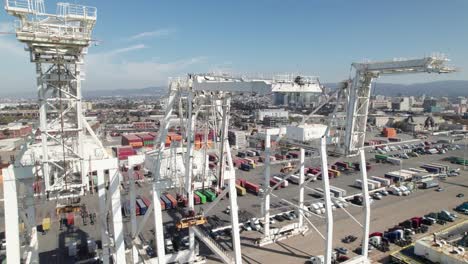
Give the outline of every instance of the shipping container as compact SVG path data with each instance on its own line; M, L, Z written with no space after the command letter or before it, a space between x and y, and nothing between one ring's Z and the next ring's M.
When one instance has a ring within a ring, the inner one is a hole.
M277 183L279 182L274 179L270 179L270 187L272 187L276 185L277 184L279 184ZM278 189L282 187L279 185L274 189Z
M170 194L168 193L164 195L171 203L171 208L175 209L175 207L176 209L178 204L177 200Z
M401 159L393 157L388 157L386 161L392 164L397 165L401 165L402 161Z
M136 198L139 198L143 201L147 208L149 208L151 204L150 198L149 200L147 197L143 196L139 196Z
M243 187L247 189L246 190L255 194L258 195L260 189L258 185L252 183L247 181L246 180Z
M347 191L343 189L333 186L330 186L330 190L334 195L334 196L338 198L343 197L345 197L347 195Z
M441 173L441 170L443 170L439 167L435 167L431 165L427 164L419 166L429 172L434 173Z
M336 162L335 161L335 165L336 165L341 168L344 169L349 169L349 165L348 164L344 162L338 162L340 161Z
M281 182L282 181L281 186L282 187L284 188L288 186L288 181L283 181L281 180L283 179L277 176L274 176L273 179L274 179L278 182Z
M300 180L299 176L297 175L291 175L288 179L288 181L295 184L299 184Z
M74 225L74 213L67 213L67 225L70 226Z
M341 172L337 170L333 169L329 169L329 173L332 172L334 173L334 176L332 177L339 177L341 174Z
M246 179L237 179L236 182L236 184L240 185L241 187L245 187L245 185Z
M161 195L163 196L160 196L160 198L165 204L165 209L167 210L172 209L172 203L165 195Z
M213 202L216 198L216 194L210 190L208 189L203 190L202 192L206 197L208 202Z
M376 160L381 161L385 161L387 160L388 156L383 154L376 154L375 157Z
M197 194L200 198L200 200L201 204L205 204L207 201L207 199L205 195L198 191L196 191L195 194Z
M401 142L401 138L390 137L388 138L389 142Z
M145 215L146 211L147 211L147 207L141 199L136 199L136 204L138 208L139 206L140 211L140 215Z
M139 139L140 137L143 143L143 146L148 147L152 147L154 144L154 137L151 135L147 133L140 133L135 135L139 137Z
M362 189L362 181L360 179L356 179L354 185L355 186ZM372 190L375 189L375 185L372 183L368 182L367 185L368 183L368 190Z
M246 189L242 187L241 186L236 184L236 189L238 197L239 196L244 196L246 193Z
M374 184L375 188L379 188L381 187L381 183L382 182L378 181L372 179L368 179L368 182Z
M201 203L201 200L199 196L195 193L194 194L194 204L197 205Z
M123 135L122 138L121 144L124 146L130 146L134 148L138 148L143 146L143 142L141 138L137 136L132 134L127 134L129 135Z
M381 186L388 186L392 183L390 179L388 179L380 177L375 176L371 176L371 178L372 180L377 181L381 183Z
M240 166L240 169L246 171L250 171L251 167L252 166L246 163L242 163Z

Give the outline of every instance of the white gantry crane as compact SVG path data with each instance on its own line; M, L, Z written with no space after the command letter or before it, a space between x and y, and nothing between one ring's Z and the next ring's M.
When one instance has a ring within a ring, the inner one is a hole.
M69 206L69 198L75 198L88 194L91 170L97 174L99 205L99 221L102 239L102 253L101 258L104 263L109 263L111 257L115 263L125 263L125 256L122 231L122 220L120 206L119 176L117 159L109 158L101 143L85 119L82 106L81 82L84 76L82 67L87 49L92 41L91 36L97 17L97 8L66 3L57 3L57 14L46 13L43 0L5 0L5 9L7 13L19 19L16 24L16 36L19 41L25 44L30 56L30 61L35 64L39 110L39 127L41 142L37 144L26 144L21 152L22 156L18 158L16 163L3 170L5 177L4 191L6 207L5 214L7 246L7 262L18 263L23 259L27 263L38 263L38 249L34 199L31 178L34 182L34 189L39 199L56 200L58 205ZM23 240L19 235L18 221L19 217L26 227L26 232L30 239ZM18 206L18 190L26 187L25 196L30 198L25 204ZM113 232L108 231L107 212L111 212ZM106 194L105 182L110 182L109 188L110 194ZM26 214L19 208L23 207L27 210ZM115 234L111 242L110 233ZM111 252L111 244L115 248ZM21 188L17 188L17 182Z
M156 246L158 256L157 263L165 263L175 261L197 261L195 242L195 235L205 244L225 263L242 263L239 230L237 195L235 184L235 172L227 136L230 112L230 102L232 94L245 94L246 96L254 94L270 94L274 92L296 92L311 91L320 92L319 82L302 79L300 83L296 80L264 80L237 78L226 76L218 76L206 74L194 74L185 79L180 79L170 82L169 89L169 96L163 121L161 123L159 134L155 141L155 150L147 153L144 161L145 167L151 171L154 177L153 188L153 201L150 210L154 210ZM182 183L185 196L188 200L188 209L194 212L194 191L202 185L201 179L194 174L195 169L201 164L194 164L194 133L196 129L197 117L204 107L214 109L214 119L207 123L220 125L214 127L215 135L214 150L219 158L217 173L217 188L220 193L214 201L195 217L203 217L224 197L229 193L229 199L234 257L228 253L205 233L202 227L196 224L189 225L189 247L188 252L179 252L175 254L166 254L164 246L164 231L159 196L165 189L177 187ZM170 126L174 103L181 98L187 110L187 118L184 124L184 136L182 150L184 159L182 171L184 181L166 176L162 174L164 160L167 155L165 139ZM138 235L148 218L148 211L140 226L131 228L134 241L138 240ZM138 257L134 257L134 261L138 261ZM138 255L138 249L133 250Z
M369 103L371 92L371 85L373 80L381 76L402 74L421 73L450 73L455 71L455 69L446 65L448 61L445 57L439 56L432 56L419 59L401 59L388 61L360 63L353 63L352 66L355 70L355 78L342 87L346 102L346 113L344 143L340 147L341 152L348 156L352 156L359 155L360 157L363 205L364 215L364 223L360 225L363 231L362 246L362 256L349 261L349 263L368 263L368 248L370 221L370 200L367 182L367 176L366 161L364 147L366 133Z
M344 150L346 155L356 155L360 149L364 146L365 137L371 88L372 81L381 76L401 74L422 73L449 73L454 71L453 68L446 66L447 58L432 56L419 59L404 59L379 62L357 63L353 63L352 66L355 70L355 76L347 93L346 131L344 145Z

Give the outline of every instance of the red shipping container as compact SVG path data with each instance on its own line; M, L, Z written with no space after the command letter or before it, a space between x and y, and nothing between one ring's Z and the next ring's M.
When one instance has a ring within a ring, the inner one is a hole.
M74 213L68 213L67 216L67 225L72 226L70 225L74 225Z
M176 199L170 194L165 194L166 198L171 201L172 205L172 208L177 208L178 203Z
M198 205L199 203L200 205L200 197L196 194L195 193L193 199L194 197L194 204Z
M271 187L275 186L278 182L275 180L274 179L270 179L270 187ZM281 187L281 185L280 185L275 188L276 189L282 188Z
M247 189L249 191L254 193L258 195L259 191L259 186L254 184L247 181L246 180L243 187Z
M245 187L246 179L237 179L236 182L236 184L240 185L241 187Z

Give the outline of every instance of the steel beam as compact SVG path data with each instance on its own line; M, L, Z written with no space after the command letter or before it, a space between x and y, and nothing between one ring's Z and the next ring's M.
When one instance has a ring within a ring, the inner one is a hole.
M99 205L100 212L102 212L97 216L100 220L101 241L102 243L102 258L103 264L110 264L110 253L109 248L110 244L108 231L107 218L106 216L108 211L106 204L106 200L105 179L104 170L98 169L97 172Z
M117 159L110 159L114 160L116 167L109 169L110 185L110 197L112 204L112 212L113 230L114 246L115 248L114 263L119 264L125 264L126 262L124 239L123 226L121 210L122 206L121 203L120 188L120 182L119 178L120 174L117 169L118 162Z
M364 149L361 149L360 152L361 177L363 194L364 223L363 232L362 249L361 253L366 260L368 257L369 231L370 229L370 199L368 185L367 171L366 164L365 153Z
M20 263L21 257L20 248L19 227L18 204L16 182L15 176L14 169L11 164L10 166L2 170L3 180L4 204L4 209L5 219L9 219L5 223L5 238L8 243L6 250L6 261L9 263Z
M332 205L329 181L328 167L326 145L326 138L325 136L321 138L320 150L321 158L322 174L322 178L324 194L325 207L326 211L326 232L327 234L325 242L325 263L331 263L332 259L333 245L333 220Z

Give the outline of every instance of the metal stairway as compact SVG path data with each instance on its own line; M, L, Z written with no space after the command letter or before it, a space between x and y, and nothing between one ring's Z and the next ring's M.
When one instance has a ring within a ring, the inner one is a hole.
M229 253L225 250L213 239L204 231L198 227L196 226L192 226L194 227L191 227L197 237L207 246L218 256L219 256L224 263L234 263L234 260Z

